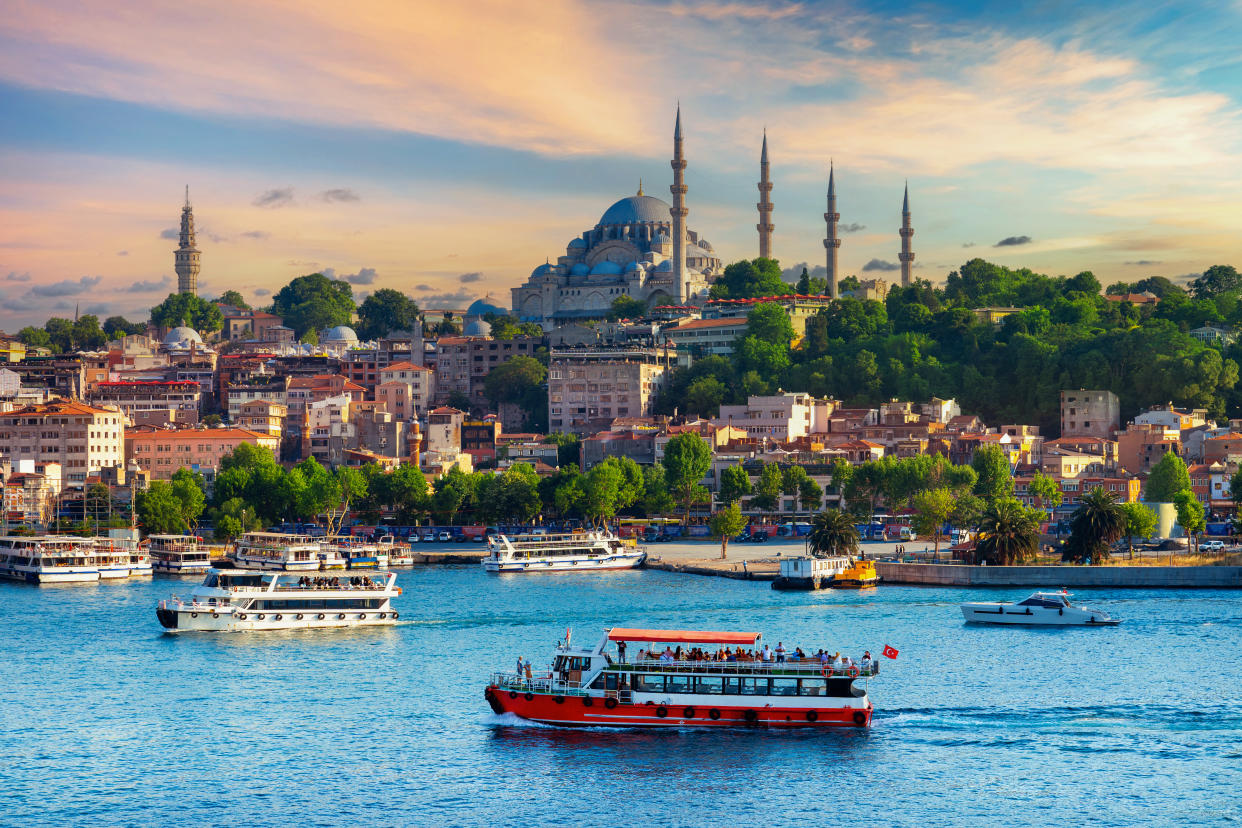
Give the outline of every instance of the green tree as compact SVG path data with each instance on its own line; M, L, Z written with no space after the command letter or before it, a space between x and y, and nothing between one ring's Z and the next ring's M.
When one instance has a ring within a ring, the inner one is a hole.
M212 512L214 519L214 536L217 541L226 542L233 540L244 532L257 530L262 527L254 508L247 504L240 498L233 498L224 502Z
M1007 456L999 446L991 445L982 445L975 450L971 465L977 476L977 480L973 492L986 500L992 500L1013 495L1013 481Z
M686 390L683 397L685 414L707 417L713 417L717 415L721 404L727 396L728 392L725 386L715 376L707 376L694 380Z
M157 326L169 328L188 326L201 333L205 334L220 330L223 325L223 314L216 305L200 297L187 293L172 293L161 303L151 309L151 322Z
M938 488L919 492L913 496L913 505L915 512L913 524L918 536L932 536L934 544L934 560L938 558L938 553L942 527L948 521L954 510L955 498L947 488Z
M623 319L637 319L643 317L646 313L646 303L628 296L619 296L611 302L607 320L614 322Z
M783 475L779 466L775 463L765 463L762 468L758 480L754 486L754 494L750 502L751 508L766 512L776 512L779 508L783 482Z
M328 521L329 533L334 535L340 533L355 503L367 496L369 481L359 469L342 465L331 471L331 482L322 483Z
M109 339L118 339L122 337L131 335L144 334L147 328L146 323L131 323L121 316L111 316L103 323L102 330Z
M528 356L516 356L492 368L484 378L484 394L493 405L498 406L503 403L527 405L532 401L532 395L546 395L547 369L537 360Z
M1133 542L1135 537L1149 538L1156 530L1158 523L1158 518L1154 510L1142 503L1136 502L1122 502L1120 506L1125 515L1126 522L1125 533L1128 544L1129 559L1133 559Z
M293 329L296 337L300 338L309 331L316 331L350 323L356 308L350 283L343 280L330 280L322 274L315 273L295 278L285 286L273 297L272 312L282 318L284 325Z
M788 313L777 303L759 303L747 315L747 334L767 343L787 348L796 334Z
M146 491L138 491L136 497L136 507L141 527L148 534L183 534L188 531L189 526L185 519L182 502L174 491L172 484L166 481L153 481Z
M246 301L242 295L236 290L227 290L219 297L211 302L214 304L224 305L241 310L250 310L251 306Z
M543 440L544 444L556 444L558 447L557 466L578 465L580 461L580 440L576 435L565 433L553 433L545 436Z
M1036 471L1028 486L1028 493L1037 499L1040 507L1045 510L1053 510L1062 503L1062 493L1059 485L1056 480Z
M1147 502L1158 503L1174 502L1179 493L1192 491L1192 486L1185 462L1174 452L1166 452L1159 462L1153 466L1146 483L1144 495Z
M712 449L698 434L687 432L672 437L665 446L662 462L669 490L683 507L684 525L689 526L689 515L692 504L707 499L708 493L700 483L711 467Z
M1097 486L1081 497L1080 504L1071 517L1070 523L1071 535L1063 553L1063 559L1083 563L1098 564L1108 559L1110 546L1121 538L1126 531L1126 515L1115 494Z
M1177 493L1174 497L1174 502L1178 518L1178 522L1186 533L1194 552L1198 552L1198 536L1206 529L1205 510L1192 491L1185 490Z
M851 556L857 555L859 550L859 533L851 517L844 512L833 509L826 509L817 513L812 519L808 542L811 553L816 557Z
M1197 298L1210 298L1227 292L1236 291L1242 288L1242 277L1234 267L1226 265L1215 265L1210 267L1200 276L1190 283L1190 291Z
M823 499L823 489L812 477L807 477L800 481L798 495L801 508L808 512L815 512L821 508Z
M644 488L641 503L643 512L650 517L668 514L674 508L675 502L666 483L665 470L662 464L643 467Z
M710 289L712 298L757 298L792 294L792 289L783 281L780 265L776 260L765 258L757 258L749 261L743 260L726 266L723 274Z
M580 507L584 516L594 524L611 519L616 513L618 500L623 482L623 475L617 467L610 464L600 463L593 467L583 476L582 485L583 498Z
M443 519L444 523L453 524L459 511L469 506L473 498L475 482L472 477L455 466L445 474L436 479L433 484L433 493L431 497L431 510Z
M52 338L47 330L31 326L27 326L18 331L18 337L23 344L30 348L35 348L40 347L47 348L51 348L53 344Z
M357 334L363 339L379 339L394 331L412 331L418 322L420 310L415 301L400 291L389 288L383 288L374 292L364 300L357 310L358 320Z
M809 478L804 467L796 464L787 466L782 470L781 477L781 493L786 496L790 497L797 498L801 491L802 485Z
M729 539L740 535L747 523L737 502L733 502L715 513L712 517L709 524L712 534L721 538L721 549L720 560L726 559Z
M988 503L981 516L979 541L976 545L975 556L978 561L1001 565L1011 565L1024 562L1034 556L1038 549L1040 514L1037 510L1026 509L1017 499L1009 497L999 497Z
M206 507L205 482L202 475L185 468L181 468L171 476L170 482L173 493L180 505L181 516L185 525L192 530L197 526L198 520Z

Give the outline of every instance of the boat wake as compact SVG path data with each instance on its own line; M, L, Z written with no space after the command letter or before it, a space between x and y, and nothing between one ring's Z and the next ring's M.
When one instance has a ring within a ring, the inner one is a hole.
M493 714L484 716L484 723L491 726L554 730L555 726L525 719L513 713Z

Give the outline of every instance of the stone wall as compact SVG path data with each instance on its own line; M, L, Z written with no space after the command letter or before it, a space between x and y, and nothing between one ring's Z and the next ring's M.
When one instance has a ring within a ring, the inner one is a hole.
M1091 587L1139 588L1185 587L1190 588L1242 588L1242 566L975 566L944 564L899 563L878 561L876 567L883 583L975 587L1023 587L1066 588Z

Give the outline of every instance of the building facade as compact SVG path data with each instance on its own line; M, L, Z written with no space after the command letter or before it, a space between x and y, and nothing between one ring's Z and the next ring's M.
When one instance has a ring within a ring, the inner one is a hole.
M659 348L635 348L593 349L552 350L548 378L549 410L549 429L554 432L563 431L585 436L607 428L615 417L650 417L653 402L676 364L677 352Z
M1120 427L1120 411L1118 397L1112 391L1080 389L1076 390L1062 390L1061 395L1061 437L1093 437L1111 439Z
M103 469L122 465L124 461L125 415L118 409L93 406L77 401L59 399L0 414L0 449L14 464L26 459L36 464L56 462L61 464L63 479L66 487L81 487L89 476Z
M208 481L213 480L223 457L229 454L239 445L246 443L270 449L275 453L279 450L279 437L235 427L160 429L148 425L126 430L124 437L126 459L148 473L155 480L169 480L179 469L184 468L203 474Z

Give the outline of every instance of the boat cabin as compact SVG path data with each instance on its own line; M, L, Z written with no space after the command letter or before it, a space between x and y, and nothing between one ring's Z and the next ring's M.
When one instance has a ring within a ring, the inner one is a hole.
M1030 607L1040 607L1054 609L1060 609L1072 606L1066 593L1053 593L1037 592L1026 599L1016 604L1017 606Z

